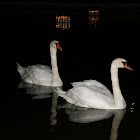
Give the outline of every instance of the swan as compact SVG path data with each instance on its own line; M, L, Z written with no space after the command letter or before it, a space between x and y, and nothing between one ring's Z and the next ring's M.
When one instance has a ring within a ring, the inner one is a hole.
M59 96L64 98L68 103L73 104L80 107L92 108L99 109L125 109L126 107L126 103L121 93L120 87L119 84L118 72L118 68L126 68L130 70L132 70L128 65L127 61L125 59L121 58L116 58L116 59L112 61L111 68L110 73L111 71L111 79L112 81L113 95L108 88L101 83L95 80L86 80L82 82L76 82L72 83L73 87L66 92L58 88L55 90L58 94Z
M59 46L59 41L53 40L52 42L51 40L50 47L50 51L51 61L52 71L51 68L45 65L38 64L26 67L22 67L21 65L17 63L17 70L20 74L22 79L23 79L24 82L37 85L46 86L59 87L63 85L63 83L59 75L57 63L57 58L56 56L57 52L57 48L62 51L62 49L60 45Z

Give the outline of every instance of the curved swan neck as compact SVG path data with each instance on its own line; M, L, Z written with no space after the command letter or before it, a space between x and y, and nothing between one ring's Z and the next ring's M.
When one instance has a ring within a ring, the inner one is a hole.
M61 87L62 86L62 82L60 76L59 75L57 61L57 48L50 46L50 51L51 59L52 73L53 77L52 86L59 86L59 83Z
M114 96L115 106L116 108L121 109L125 108L126 106L126 104L121 92L119 84L118 72L118 68L113 65L111 67L111 73L112 87Z
M56 49L52 47L50 47L51 60L52 72L52 73L54 77L58 77L59 76L57 62L57 56L56 58L57 53L57 49Z

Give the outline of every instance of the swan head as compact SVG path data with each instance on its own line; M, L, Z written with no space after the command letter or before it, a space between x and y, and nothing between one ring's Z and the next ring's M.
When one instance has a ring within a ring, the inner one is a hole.
M127 61L125 59L121 58L116 58L116 59L112 61L112 67L121 68L126 68L130 70L134 70L133 69L129 67L131 66L129 66Z
M62 51L62 49L59 43L60 42L56 40L52 40L54 41L51 41L50 46L51 47L55 49L57 48Z

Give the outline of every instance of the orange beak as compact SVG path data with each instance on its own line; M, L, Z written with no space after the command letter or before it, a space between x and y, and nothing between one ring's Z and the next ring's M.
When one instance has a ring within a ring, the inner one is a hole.
M127 64L125 64L124 67L130 70L134 70Z
M62 51L62 49L60 45L58 44L56 44L56 47L60 50Z

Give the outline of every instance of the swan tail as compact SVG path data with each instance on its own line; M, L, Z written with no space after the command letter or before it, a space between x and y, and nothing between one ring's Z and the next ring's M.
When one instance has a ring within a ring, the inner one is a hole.
M17 66L17 70L20 74L22 77L25 71L25 68L21 66L18 62L16 62Z
M61 89L62 88L58 88L54 90L60 97L64 97L66 93L66 92Z

